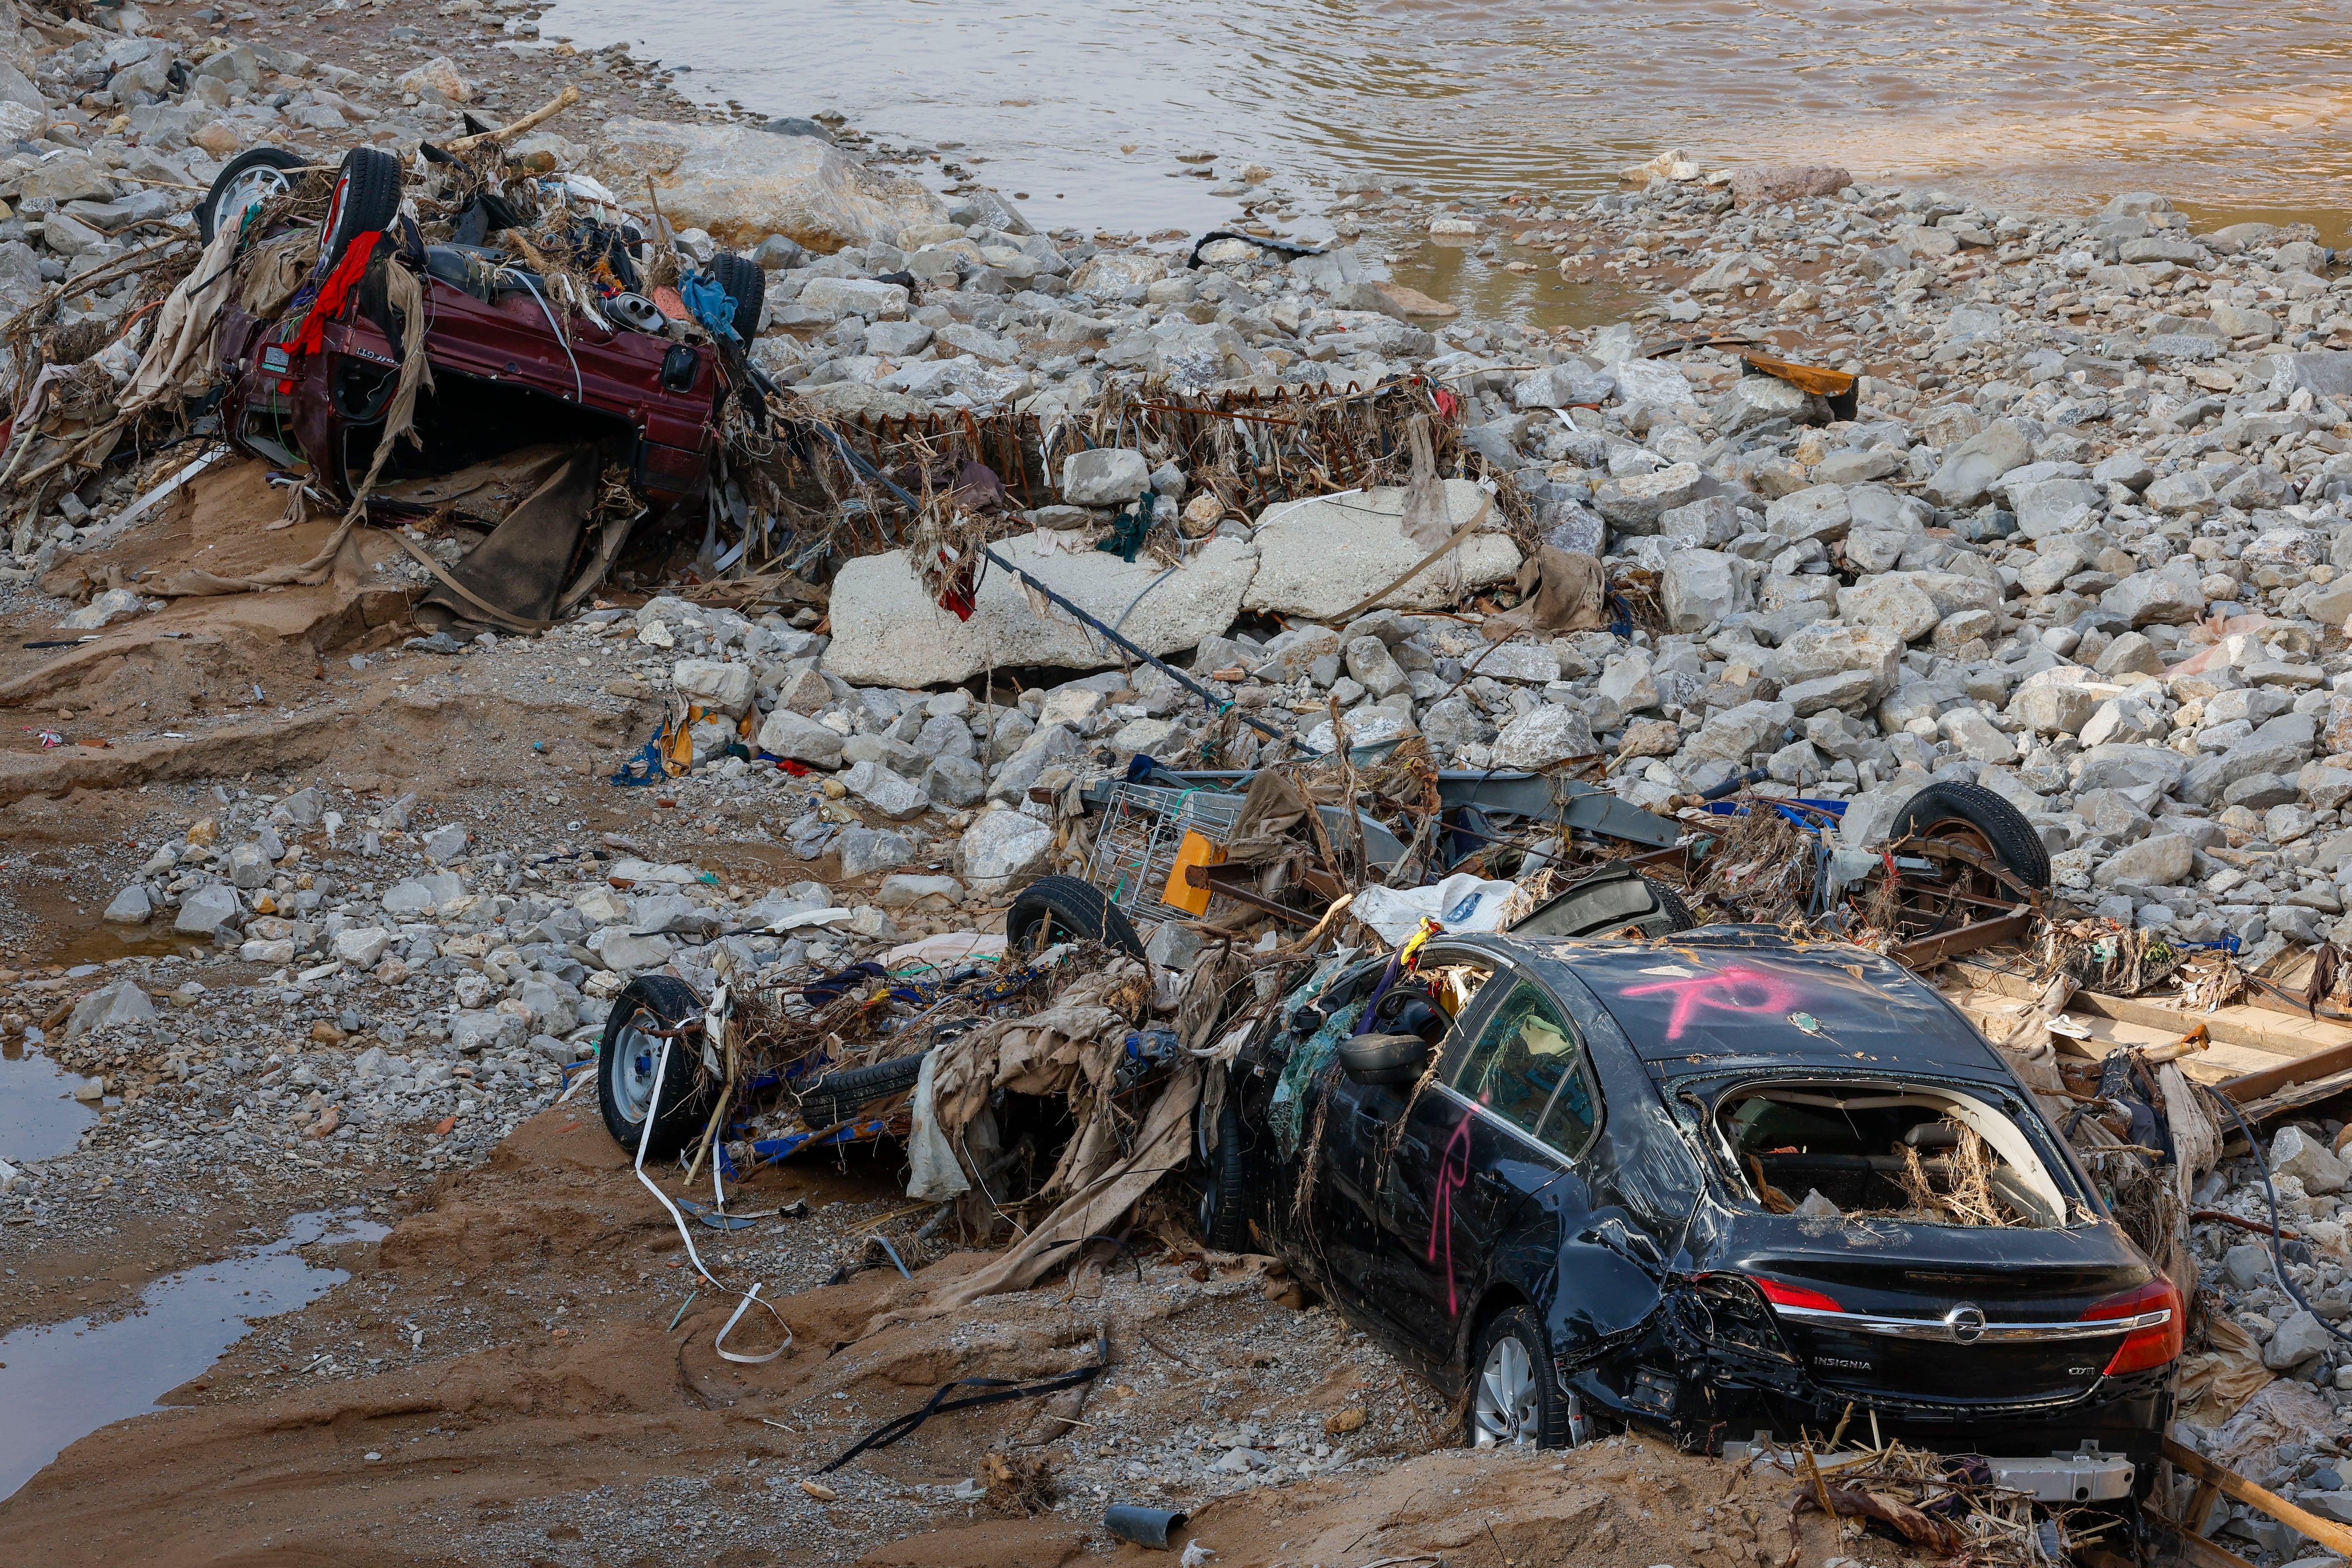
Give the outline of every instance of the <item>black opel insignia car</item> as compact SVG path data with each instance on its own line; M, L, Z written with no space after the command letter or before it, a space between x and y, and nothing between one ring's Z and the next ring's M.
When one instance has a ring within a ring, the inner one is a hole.
M1851 945L1796 942L1771 927L1713 926L1644 941L1506 936L1433 938L1408 971L1388 959L1339 969L1297 991L1236 1059L1208 1143L1202 1222L1214 1244L1276 1250L1350 1316L1456 1394L1469 1384L1475 1443L1572 1445L1601 1425L1646 1425L1694 1447L1851 1430L1985 1458L1997 1477L2052 1501L2125 1503L2152 1485L2184 1326L2182 1295L2118 1229L2087 1175L1993 1047L1936 992L1888 960Z

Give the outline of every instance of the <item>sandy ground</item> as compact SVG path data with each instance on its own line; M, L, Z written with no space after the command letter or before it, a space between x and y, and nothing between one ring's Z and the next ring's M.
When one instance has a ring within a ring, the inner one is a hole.
M89 1138L98 1178L0 1227L0 1330L121 1316L157 1279L249 1250L308 1212L342 1211L391 1227L380 1241L320 1246L310 1259L351 1276L302 1310L265 1318L205 1373L159 1395L164 1410L92 1432L0 1505L0 1561L58 1563L1055 1563L1141 1552L1104 1535L1102 1509L1122 1500L1183 1510L1216 1564L1360 1563L1423 1552L1460 1563L1766 1565L1788 1550L1785 1487L1635 1439L1565 1456L1465 1452L1434 1392L1261 1258L1204 1257L1173 1215L1155 1215L1141 1252L940 1320L904 1319L927 1288L981 1261L918 1233L895 1146L766 1169L738 1193L751 1230L697 1233L708 1264L730 1284L762 1283L793 1342L777 1361L743 1367L712 1352L733 1302L696 1280L677 1235L604 1131L589 1092L530 1118L473 1165L339 1153L209 1165L141 1158L116 1126L173 1089L143 1062L87 1062L57 1047L79 1071L110 1067L124 1088ZM383 573L310 591L174 605L71 650L29 650L67 605L22 588L2 614L0 747L0 928L9 935L5 1005L38 1022L115 973L142 973L173 942L151 930L129 946L95 917L121 875L224 794L315 782L362 799L416 791L429 807L519 844L608 834L750 878L828 877L835 868L792 861L771 837L802 807L692 779L663 792L613 789L603 778L653 719L626 648L566 634L447 660L384 647L404 597ZM311 547L299 529L256 533L274 510L256 464L230 463L90 568L289 558ZM958 1377L1048 1378L1098 1361L1110 1364L1084 1392L939 1415L897 1444L823 1473L856 1439ZM1025 1502L971 1493L994 1454L1041 1478ZM752 1315L730 1348L772 1349L782 1331ZM198 970L216 990L263 978L232 961ZM884 1264L867 1234L888 1237L915 1274L907 1281ZM1813 1560L1836 1544L1814 1519Z
M1768 1564L1787 1552L1786 1484L1627 1438L1563 1456L1432 1448L1446 1414L1425 1389L1326 1310L1269 1300L1265 1259L1187 1257L1180 1245L1022 1294L987 1299L951 1320L890 1323L895 1310L979 1258L940 1253L907 1281L885 1267L824 1284L869 1227L898 1219L893 1156L766 1172L740 1194L747 1214L805 1201L810 1214L705 1242L722 1278L772 1280L793 1346L777 1362L740 1368L712 1353L729 1303L691 1296L680 1241L592 1118L558 1107L520 1129L485 1165L384 1205L404 1215L387 1237L335 1259L353 1278L304 1311L267 1321L204 1375L167 1394L168 1412L110 1426L79 1442L0 1509L0 1559L47 1563L1063 1563L1105 1552L1100 1510L1114 1500L1192 1510L1181 1538L1214 1548L1218 1564L1354 1563L1423 1552L1466 1563ZM1111 1357L1089 1398L950 1413L826 1476L821 1468L859 1436L958 1376L1044 1378L1095 1361L1099 1338ZM953 1495L995 1452L1046 1466L1053 1504L1030 1516ZM1245 1431L1280 1456L1261 1484L1202 1468ZM730 1345L766 1350L782 1336L749 1319ZM1838 1544L1815 1519L1802 1525L1814 1563ZM1897 1560L1875 1542L1847 1548L1863 1562Z
M679 1239L589 1110L564 1106L527 1122L481 1166L373 1203L398 1222L383 1241L338 1252L352 1279L303 1311L266 1321L203 1375L163 1395L168 1412L110 1426L79 1442L0 1509L0 1559L49 1563L1058 1563L1101 1552L1100 1510L1118 1500L1192 1511L1189 1533L1232 1563L1349 1562L1425 1550L1525 1562L1764 1563L1785 1549L1784 1503L1765 1482L1634 1439L1566 1456L1474 1453L1436 1446L1448 1415L1428 1389L1322 1307L1291 1308L1264 1258L1204 1258L1181 1237L1112 1268L982 1302L950 1319L898 1320L928 1289L981 1260L916 1241L891 1151L765 1171L736 1194L754 1229L697 1238L722 1279L767 1281L793 1342L778 1361L745 1368L713 1353L731 1302L696 1289ZM866 1433L955 1377L1046 1378L1095 1362L1106 1343L1110 1363L1088 1394L949 1414L817 1480L824 1466ZM959 1496L993 1452L1044 1465L1057 1504L1026 1516ZM878 1228L917 1268L911 1282L881 1267L826 1283ZM163 1237L121 1226L107 1253L205 1250L204 1235ZM1276 1457L1260 1480L1206 1468L1244 1442ZM730 1347L772 1349L782 1334L753 1316ZM136 1281L135 1266L88 1283L121 1290Z

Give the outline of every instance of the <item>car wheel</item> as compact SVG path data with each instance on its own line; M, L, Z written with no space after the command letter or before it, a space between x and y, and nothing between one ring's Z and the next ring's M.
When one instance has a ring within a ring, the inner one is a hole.
M1015 952L1034 953L1064 940L1090 940L1118 949L1139 960L1144 957L1144 944L1126 915L1110 902L1100 890L1078 878L1056 875L1042 878L1021 890L1007 911L1006 925L1007 946Z
M736 336L747 344L758 335L765 299L766 275L762 268L747 258L730 253L719 253L710 263L710 274L736 305L732 326Z
M258 147L239 154L224 166L194 211L200 238L207 245L215 238L223 221L241 221L248 210L292 188L289 172L308 166L306 159L278 147Z
M345 248L360 235L385 230L400 210L403 169L398 156L380 149L364 147L352 149L343 157L322 232L320 270L322 277L341 263Z
M1974 841L2030 888L2045 890L2052 883L2048 854L2037 832L2013 805L1983 786L1943 781L1925 787L1910 797L1894 821L1888 836L1891 842L1906 837L1953 837Z
M1216 1148L1208 1150L1205 1128L1196 1138L1196 1152L1202 1167L1202 1192L1195 1215L1202 1242L1213 1250L1230 1253L1241 1251L1248 1237L1248 1217L1244 1190L1239 1112L1231 1085L1216 1119Z
M812 1129L822 1130L849 1120L852 1112L871 1102L911 1089L917 1084L926 1052L835 1072L818 1079L797 1097L803 1121Z
M1532 1308L1518 1305L1498 1314L1482 1332L1473 1360L1475 1380L1469 1418L1469 1445L1479 1447L1525 1446L1550 1448L1570 1447L1573 1440L1570 1401L1557 1385L1547 1332Z
M648 1031L671 1029L703 1014L703 1004L688 984L667 975L647 975L633 981L614 1001L599 1047L598 1076L602 1115L611 1137L634 1157L642 1144L647 1160L671 1159L699 1135L709 1116L719 1087L703 1065L699 1039L689 1035L672 1041L666 1070L660 1068L664 1038ZM655 1101L656 1071L660 1077L658 1105Z

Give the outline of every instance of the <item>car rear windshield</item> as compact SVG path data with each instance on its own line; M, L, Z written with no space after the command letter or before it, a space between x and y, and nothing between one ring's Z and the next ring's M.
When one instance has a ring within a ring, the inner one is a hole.
M1942 1086L1777 1080L1729 1089L1717 1100L1712 1120L1719 1154L1737 1169L1746 1197L1768 1212L1850 1220L1886 1218L1912 1224L1972 1226L2060 1226L2079 1210L2067 1175L2044 1160L2034 1138L2003 1110L1979 1097Z

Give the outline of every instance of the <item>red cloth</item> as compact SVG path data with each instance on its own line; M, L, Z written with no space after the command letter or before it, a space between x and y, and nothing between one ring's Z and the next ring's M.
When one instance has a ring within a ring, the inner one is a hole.
M322 286L297 336L288 345L289 353L298 357L316 353L321 346L325 325L341 312L351 292L363 276L380 239L382 231L367 231L354 237L336 268Z
M805 777L810 775L812 769L806 765L790 759L775 758L773 759L776 767L795 777Z

